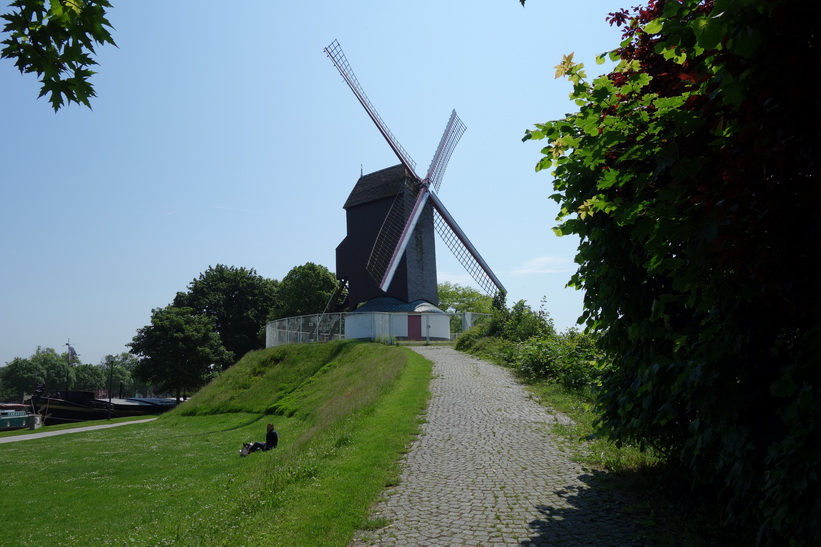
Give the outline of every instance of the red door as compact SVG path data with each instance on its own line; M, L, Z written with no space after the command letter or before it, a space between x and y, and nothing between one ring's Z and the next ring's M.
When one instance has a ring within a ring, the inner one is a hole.
M422 340L421 315L408 315L408 340Z

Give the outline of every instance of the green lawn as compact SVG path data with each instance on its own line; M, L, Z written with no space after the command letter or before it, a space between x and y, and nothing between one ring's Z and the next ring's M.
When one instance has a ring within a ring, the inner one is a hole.
M431 364L407 349L374 344L342 343L275 348L252 353L184 405L154 422L0 445L3 465L0 545L155 545L183 543L189 545L346 545L357 528L366 524L368 508L388 482L396 481L398 457L416 433L427 401ZM278 449L241 458L237 455L242 442L263 439L265 422L272 421L281 435Z

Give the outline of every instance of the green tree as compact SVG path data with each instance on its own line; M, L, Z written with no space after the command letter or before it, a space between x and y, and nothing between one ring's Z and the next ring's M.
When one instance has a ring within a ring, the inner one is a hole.
M2 367L0 370L0 402L19 402L18 396L18 392L4 381L4 372L6 367Z
M136 364L140 362L136 356L126 353L117 357L110 355L105 356L94 368L101 379L99 387L97 389L109 393L109 389L112 397L129 397L135 395L134 380L130 371L122 365L120 357L125 354Z
M113 359L115 367L121 367L130 373L133 373L139 363L139 360L136 356L129 352L123 352L118 355L109 355L101 359L99 366L103 367L108 365L108 360Z
M150 391L150 385L136 377L135 372L136 368L139 364L139 359L132 354L125 352L118 355L114 356L115 367L122 367L130 374L130 383L129 394L136 396L146 396Z
M45 370L40 364L32 362L31 360L17 357L10 362L2 369L2 382L5 390L10 391L12 395L12 399L17 402L22 402L23 398L26 393L33 393L37 385L45 383Z
M240 358L249 351L262 347L259 337L259 333L274 309L277 299L277 281L264 278L256 273L254 269L230 267L218 264L200 275L189 283L188 292L179 292L174 299L173 306L192 308L195 313L206 315L213 318L218 333L226 349L232 353L235 360Z
M493 305L492 297L486 295L476 289L449 282L443 282L438 284L439 307L444 310L453 313L460 313L468 311L478 313L491 313Z
M76 354L72 356L72 364L69 364L69 356L67 352L60 355L52 348L44 348L38 347L33 355L26 358L14 358L3 370L3 376L6 387L14 390L19 399L22 399L24 393L32 393L38 384L43 384L45 391L54 391L70 389L74 386L76 378L74 363L79 363Z
M11 10L0 17L6 21L2 31L8 35L2 42L3 48L0 52L0 57L15 60L15 65L23 74L35 73L42 84L39 96L49 95L49 100L55 112L66 103L84 104L90 108L89 98L96 96L93 87L89 80L94 73L89 67L98 64L92 58L96 45L115 44L108 30L111 26L106 17L106 12L111 6L107 0L15 0L10 5Z
M337 281L333 273L324 266L309 262L303 265L292 268L279 284L278 303L274 319L278 318L323 313L337 287Z
M149 391L150 386L134 376L134 372L140 361L135 355L128 352L124 352L118 355L108 355L102 359L97 366L102 372L105 378L105 384L104 389L108 390L109 382L112 386L113 392L119 396L120 390L126 397L137 396L145 396ZM109 360L113 360L113 379L108 378L111 374Z
M146 385L135 380L128 371L123 367L115 364L112 372L107 372L111 375L111 379L106 374L105 390L108 391L110 386L112 397L116 396L119 397L121 393L125 397L136 396L136 391L135 384Z
M73 388L79 390L97 391L106 388L108 377L99 367L89 364L81 364L74 367L75 379Z
M460 314L467 312L491 314L493 307L493 302L492 298L473 288L460 285L456 283L446 282L442 282L437 285L440 309L455 314L451 319L451 332L462 332L462 318Z
M619 63L611 73L591 81L571 53L555 68L573 84L572 97L581 110L560 120L539 124L525 137L548 140L536 170L554 168L554 199L560 204L558 235L574 234L581 239L571 284L586 290L584 319L613 361L598 402L604 428L613 438L654 445L685 471L691 484L720 493L731 522L757 522L761 541L816 545L821 539L816 516L821 509L818 478L821 473L821 377L818 373L821 348L821 285L809 263L821 234L816 205L821 197L817 174L819 98L809 81L795 78L815 61L818 7L793 0L704 0L658 1L631 13L623 10L610 16L611 23L624 27L624 41L609 57Z
M34 354L29 357L32 363L41 367L44 372L44 380L43 384L46 391L54 391L72 389L75 381L75 376L74 365L79 364L79 359L77 355L73 353L69 358L69 351L59 354L52 348L45 348L38 347Z
M506 321L502 330L502 337L508 340L516 342L524 341L533 338L542 337L555 334L552 320L546 312L542 311L535 311L526 304L524 300L520 300L515 303L508 313Z
M216 331L213 318L206 315L196 314L192 309L169 306L161 309L154 309L152 313L151 324L140 329L129 345L133 354L139 357L140 361L134 371L135 376L143 381L162 385L166 390L175 392L179 401L182 389L194 389L203 385L214 370L230 363L231 354L224 348Z

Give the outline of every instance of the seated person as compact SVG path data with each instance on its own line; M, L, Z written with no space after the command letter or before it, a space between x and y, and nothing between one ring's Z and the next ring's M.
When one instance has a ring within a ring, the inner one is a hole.
M256 442L250 445L248 452L253 452L258 450L267 451L277 446L278 442L278 434L272 423L268 423L266 427L266 439L264 443L260 442Z

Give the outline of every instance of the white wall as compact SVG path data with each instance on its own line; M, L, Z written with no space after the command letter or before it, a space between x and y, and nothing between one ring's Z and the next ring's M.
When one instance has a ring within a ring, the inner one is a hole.
M445 314L375 313L360 313L347 315L345 319L345 338L350 339L376 339L382 337L406 338L408 334L408 315L422 315L422 336L424 340L428 336L433 339L450 339L450 316Z

